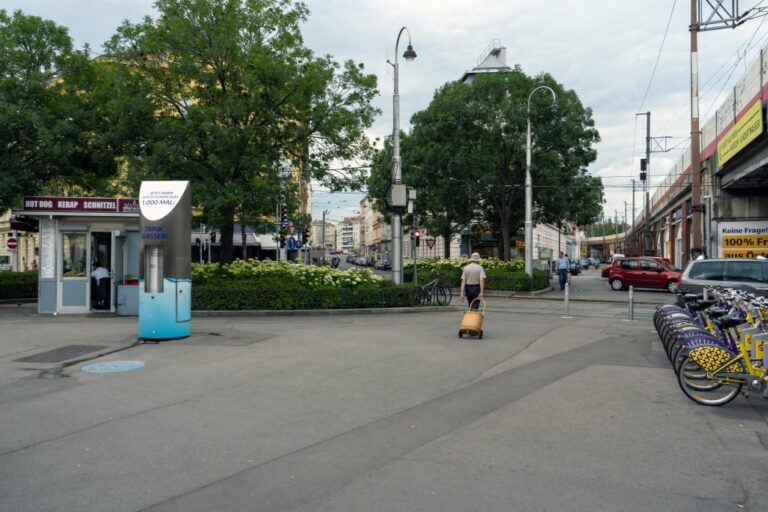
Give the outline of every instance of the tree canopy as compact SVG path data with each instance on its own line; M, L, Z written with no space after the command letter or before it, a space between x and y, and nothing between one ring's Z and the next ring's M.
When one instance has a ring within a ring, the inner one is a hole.
M477 75L471 83L451 82L437 90L429 106L412 117L413 129L402 148L404 182L418 189L417 210L424 214L424 223L447 237L474 223L496 230L500 240L500 256L505 259L509 257L510 235L524 222L525 192L526 138L529 94L541 84L555 90L557 101L553 107L551 94L535 94L531 97L532 157L533 206L536 221L558 223L567 220L582 223L592 222L599 214L602 203L602 184L587 173L587 166L597 158L592 145L600 140L589 108L583 107L574 91L567 90L547 74L530 78L516 67L508 71ZM374 165L371 190L378 195L389 169L382 165Z
M19 206L22 195L44 192L63 193L71 190L84 191L98 190L116 169L112 146L104 136L104 124L92 94L95 81L95 72L86 50L74 50L67 29L49 21L17 11L10 15L0 9L0 210Z
M362 185L364 177L354 162L366 157L371 147L363 131L371 125L377 112L371 102L376 93L376 76L365 74L362 66L350 61L339 64L330 56L318 57L304 46L299 25L309 15L305 4L281 0L158 0L155 5L160 17L156 20L148 18L138 24L124 23L106 47L120 80L114 82L122 98L121 119L141 119L144 127L135 143L131 161L133 179L191 179L196 203L204 209L210 223L220 226L222 234L222 258L232 258L232 236L235 217L244 218L273 213L280 197L288 192L280 175L287 167L301 181L317 180L333 190ZM334 162L353 162L348 168Z

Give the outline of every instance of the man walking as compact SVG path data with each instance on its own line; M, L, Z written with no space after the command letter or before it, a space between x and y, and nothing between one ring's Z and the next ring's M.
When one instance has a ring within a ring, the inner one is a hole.
M564 290L570 268L570 260L562 251L559 253L559 257L556 262L559 279L559 286L561 291Z
M479 309L479 302L473 302L477 298L483 299L484 287L486 276L483 267L479 264L480 260L480 254L476 252L470 256L470 264L464 267L461 278L461 301L466 297L470 309L476 310Z

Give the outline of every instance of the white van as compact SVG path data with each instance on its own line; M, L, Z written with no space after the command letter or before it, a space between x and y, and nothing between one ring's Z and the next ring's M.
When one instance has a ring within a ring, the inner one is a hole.
M617 259L626 257L625 254L618 253L611 255L611 256L609 260L609 264L611 264Z

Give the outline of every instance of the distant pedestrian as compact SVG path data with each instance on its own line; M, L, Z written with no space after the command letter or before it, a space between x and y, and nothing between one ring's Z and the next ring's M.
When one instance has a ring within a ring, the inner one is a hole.
M556 263L559 279L559 286L561 291L564 290L568 278L568 274L570 270L570 261L568 257L561 251L557 260Z
M479 301L472 303L477 298L484 299L484 284L486 277L483 267L479 264L480 260L480 255L476 252L470 256L470 262L463 270L461 278L461 300L463 301L465 297L471 309L479 309Z

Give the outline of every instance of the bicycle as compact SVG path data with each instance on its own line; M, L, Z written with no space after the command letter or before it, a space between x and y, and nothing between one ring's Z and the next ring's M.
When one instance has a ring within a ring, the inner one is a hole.
M452 292L450 288L441 282L439 275L438 277L422 286L417 286L413 288L409 294L409 302L412 306L427 305L432 304L433 300L440 306L448 305L452 299Z

